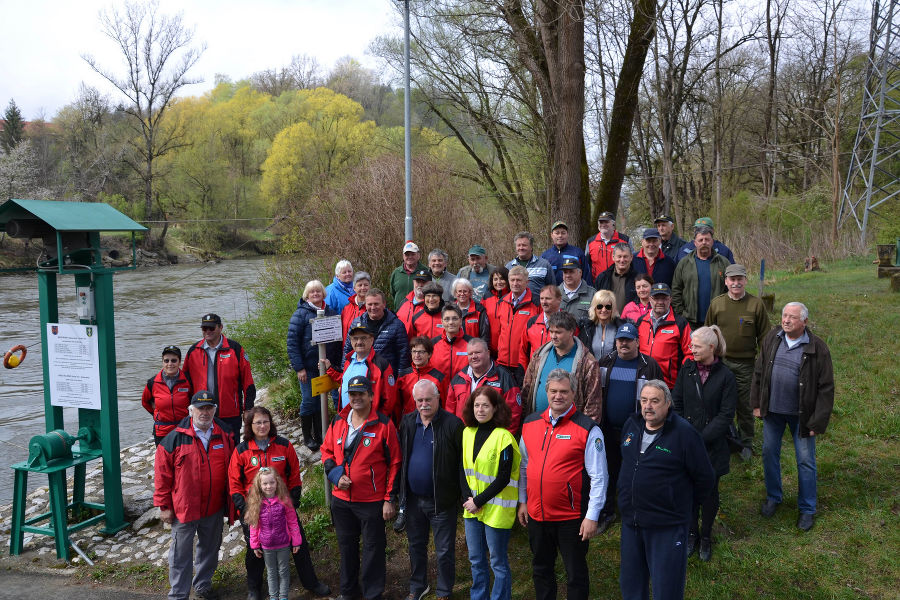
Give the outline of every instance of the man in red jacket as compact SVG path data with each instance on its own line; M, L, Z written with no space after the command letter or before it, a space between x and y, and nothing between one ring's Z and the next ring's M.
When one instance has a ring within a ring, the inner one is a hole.
M209 313L202 317L201 326L204 338L192 345L187 351L183 367L190 380L194 390L205 390L212 394L218 406L218 416L231 430L235 447L240 441L240 433L243 427L242 416L244 411L254 406L256 391L250 365L240 344L233 340L227 338L222 334L223 326L222 320L217 314Z
M510 409L511 415L510 431L516 434L521 423L522 411L520 388L508 371L491 360L489 348L486 342L480 338L473 338L468 341L467 350L468 367L461 370L453 377L449 385L445 407L447 411L461 418L467 401L473 391L483 385L494 387L504 399Z
M651 289L651 310L639 318L637 322L639 345L640 352L655 359L661 368L665 382L671 390L674 386L681 366L687 358L694 359L690 348L691 328L686 319L675 313L671 306L671 289L664 283L655 283Z
M516 382L520 385L525 371L521 369L519 358L522 337L525 332L528 321L534 316L540 314L541 309L528 286L528 270L518 265L510 269L508 277L510 292L501 300L499 312L500 330L497 353L497 362L509 371L516 378Z
M188 600L192 587L199 598L212 598L212 578L217 566L223 528L222 520L227 506L228 464L234 448L231 435L215 417L217 405L213 395L204 390L196 393L191 400L191 415L183 419L175 430L167 434L156 450L154 506L159 508L161 520L172 525L172 539L169 552L169 576L171 588L168 597L173 600ZM194 539L197 535L196 561L194 559ZM197 573L191 578L194 567Z
M396 516L397 482L402 458L397 430L389 418L373 410L371 382L364 376L355 376L348 383L349 404L332 421L321 449L324 468L327 477L334 487L331 511L341 558L340 571L340 598L354 598L360 595L371 600L381 598L385 586L386 570L385 544L385 522ZM362 559L360 564L360 534L363 539Z

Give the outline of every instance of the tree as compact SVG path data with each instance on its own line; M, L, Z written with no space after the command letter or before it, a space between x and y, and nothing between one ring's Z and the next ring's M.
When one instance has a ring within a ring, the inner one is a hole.
M145 216L151 217L154 195L154 183L157 176L156 159L183 145L183 130L179 127L164 127L164 117L176 93L182 88L203 81L187 76L190 70L197 62L206 46L192 47L193 30L184 27L181 13L174 16L159 15L157 0L152 0L146 4L126 3L121 11L115 8L100 12L101 31L118 46L125 65L125 74L120 75L101 66L93 56L87 55L82 56L92 69L116 87L129 100L124 112L132 117L132 126L136 134L131 143L133 157L126 157L127 164L137 173L143 184Z
M11 100L4 114L4 125L0 137L0 145L5 153L9 153L22 141L24 134L24 123L21 113L14 100Z
M37 169L35 165L35 159L29 142L25 141L18 144L7 153L0 156L0 198L6 199L27 197L44 196L42 192L37 189Z

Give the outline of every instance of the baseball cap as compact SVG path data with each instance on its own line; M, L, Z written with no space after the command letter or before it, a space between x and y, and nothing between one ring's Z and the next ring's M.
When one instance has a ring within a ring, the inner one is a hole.
M411 252L415 253L419 253L419 248L413 241L408 241L403 248L403 253Z
M468 252L468 255L473 255L486 256L486 251L484 247L476 244L471 247Z
M197 407L212 406L216 406L216 401L213 395L208 390L201 390L194 394L191 400L191 405Z
M674 223L674 220L670 215L662 214L655 219L654 218L654 223L665 222Z
M615 336L615 339L625 338L634 340L638 338L638 333L636 328L634 324L630 323L623 323L619 328Z
M643 231L642 239L657 238L661 238L658 229L654 228L648 228Z
M418 280L431 281L431 276L430 272L426 269L419 269L413 272L412 280Z
M578 260L572 257L565 257L563 261L561 268L562 270L569 269L581 269L581 266Z
M615 214L609 211L605 211L600 213L599 212L597 219L599 221L606 220L615 221Z
M372 386L370 381L366 376L358 375L350 379L348 383L347 390L348 393L353 392L361 392L372 393Z
M699 227L703 226L707 227L714 228L713 220L709 217L699 217L694 223L694 227Z
M671 296L671 289L667 284L663 283L655 283L651 288L651 296L656 295L664 295Z
M362 319L358 319L353 322L348 330L348 335L352 334L357 331L362 331L369 334L374 336L373 332L369 329L368 325L361 320Z
M550 230L552 231L556 229L561 227L567 229L568 231L568 226L566 222L561 220L556 220L551 226Z
M212 313L208 313L203 316L201 322L201 326L218 325L222 325L222 321L220 317L216 314Z
M726 268L724 273L726 277L731 277L742 276L747 277L747 270L743 265L735 263L736 264L731 264Z
M163 348L162 352L162 356L165 356L167 354L175 354L180 360L182 357L182 353L179 347L174 345L168 345Z

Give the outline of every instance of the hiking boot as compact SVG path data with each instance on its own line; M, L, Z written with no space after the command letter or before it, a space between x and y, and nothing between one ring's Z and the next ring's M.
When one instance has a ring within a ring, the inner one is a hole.
M762 516L768 518L772 517L775 513L778 507L779 503L768 498L762 502L760 510Z
M701 561L708 562L711 560L711 538L701 538L700 542L699 551L699 557Z

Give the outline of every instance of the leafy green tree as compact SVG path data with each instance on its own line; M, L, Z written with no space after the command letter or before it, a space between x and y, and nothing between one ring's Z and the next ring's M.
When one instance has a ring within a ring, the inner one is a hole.
M4 113L4 125L0 137L0 145L5 153L9 153L22 141L24 134L24 123L21 113L14 100L11 100Z

